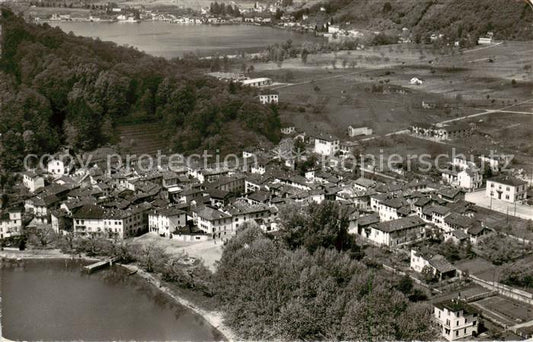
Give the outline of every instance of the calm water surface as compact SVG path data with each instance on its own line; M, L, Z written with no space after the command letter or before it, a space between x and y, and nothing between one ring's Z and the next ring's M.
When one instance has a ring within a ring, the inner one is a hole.
M81 264L71 261L66 261L25 261L24 267L5 267L0 269L2 300L2 332L5 337L12 340L96 340L100 341L119 340L182 340L206 341L221 340L222 336L211 326L201 318L182 306L175 304L166 296L137 276L129 276L124 269L118 268L101 271L91 275L83 274L80 270Z
M78 22L50 22L51 25L57 26L67 33L71 31L77 35L98 38L104 41L112 41L120 45L127 45L136 47L140 50L153 55L169 58L180 57L189 52L195 53L201 56L217 53L237 54L244 49L256 49L277 43L281 43L291 39L295 42L312 41L317 42L322 40L310 34L305 34L263 26L245 25L216 25L194 24L175 24L155 21L157 22L125 23L116 22L112 23Z

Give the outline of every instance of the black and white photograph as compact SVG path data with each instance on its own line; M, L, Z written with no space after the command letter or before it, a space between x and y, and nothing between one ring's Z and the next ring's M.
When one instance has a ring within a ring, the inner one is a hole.
M533 0L0 0L0 341L160 341L165 342L266 341L533 341Z

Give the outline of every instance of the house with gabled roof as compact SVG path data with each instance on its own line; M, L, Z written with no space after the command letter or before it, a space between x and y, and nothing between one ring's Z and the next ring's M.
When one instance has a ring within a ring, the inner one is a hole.
M107 238L116 238L123 239L139 235L148 231L148 212L151 208L150 203L143 203L138 205L132 206L126 209L106 208L100 205L90 204L85 205L78 209L72 214L73 222L73 230L74 234L84 237L89 236Z
M250 204L243 199L240 199L223 209L224 211L231 215L233 223L233 232L236 232L245 222L253 222L266 231L271 231L270 227L273 221L272 212L270 207L264 204Z
M514 203L520 203L524 202L527 198L527 182L517 178L506 175L499 175L501 176L494 177L487 180L486 189L486 196L489 197L507 202Z
M148 228L149 232L154 232L158 234L163 237L171 237L172 233L173 233L180 228L187 226L187 213L184 211L176 207L168 207L166 208L160 208L149 211L148 216Z
M410 268L419 273L423 273L424 269L428 269L434 277L440 281L444 279L452 278L457 275L457 271L455 267L449 262L445 258L445 257L439 254L434 254L427 252L423 252L419 250L415 249L411 249L410 258Z
M30 192L34 192L40 188L43 188L45 185L44 178L33 170L29 170L29 171L22 172L22 178L23 184Z
M258 190L253 192L246 195L246 200L251 204L269 204L272 196L270 192L261 190Z
M23 225L22 218L23 208L18 206L7 209L0 211L0 239L2 239L21 235L23 231Z
M336 154L340 149L340 139L332 134L318 133L314 138L314 153L325 156L332 156Z
M392 247L396 247L402 245L422 240L427 238L428 228L426 223L419 216L409 216L404 218L378 223L370 226L370 233L367 238L377 245Z
M460 299L447 299L445 300L434 303L434 316L436 320L442 337L449 341L452 341L460 339L468 339L477 334L479 325L479 310Z
M383 194L371 195L371 208L379 214L381 221L386 221L395 220L402 217L405 217L411 214L411 208L409 203L403 196Z
M192 210L193 218L197 225L199 229L210 235L214 238L219 238L226 237L234 233L232 222L232 216L224 211L216 209L207 206L203 206Z

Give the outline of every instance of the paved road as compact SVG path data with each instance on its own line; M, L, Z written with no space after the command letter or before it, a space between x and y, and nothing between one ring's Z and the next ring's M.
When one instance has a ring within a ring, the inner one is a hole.
M477 191L468 193L465 194L465 200L473 203L481 207L487 208L496 211L513 216L519 217L525 219L533 219L533 207L525 205L509 203L501 200L496 199L492 199L485 195L485 189Z

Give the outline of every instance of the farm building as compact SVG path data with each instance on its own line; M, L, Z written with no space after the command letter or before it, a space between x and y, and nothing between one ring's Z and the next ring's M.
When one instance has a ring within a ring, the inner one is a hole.
M272 84L272 80L269 78L255 78L251 79L246 79L241 81L242 86L261 87L268 86Z
M467 136L471 135L473 132L473 127L467 124L455 124L451 125L437 128L434 131L434 135L437 140L449 140Z
M350 125L348 128L348 136L352 137L356 136L365 135L372 135L373 133L372 129L367 127L358 127Z

